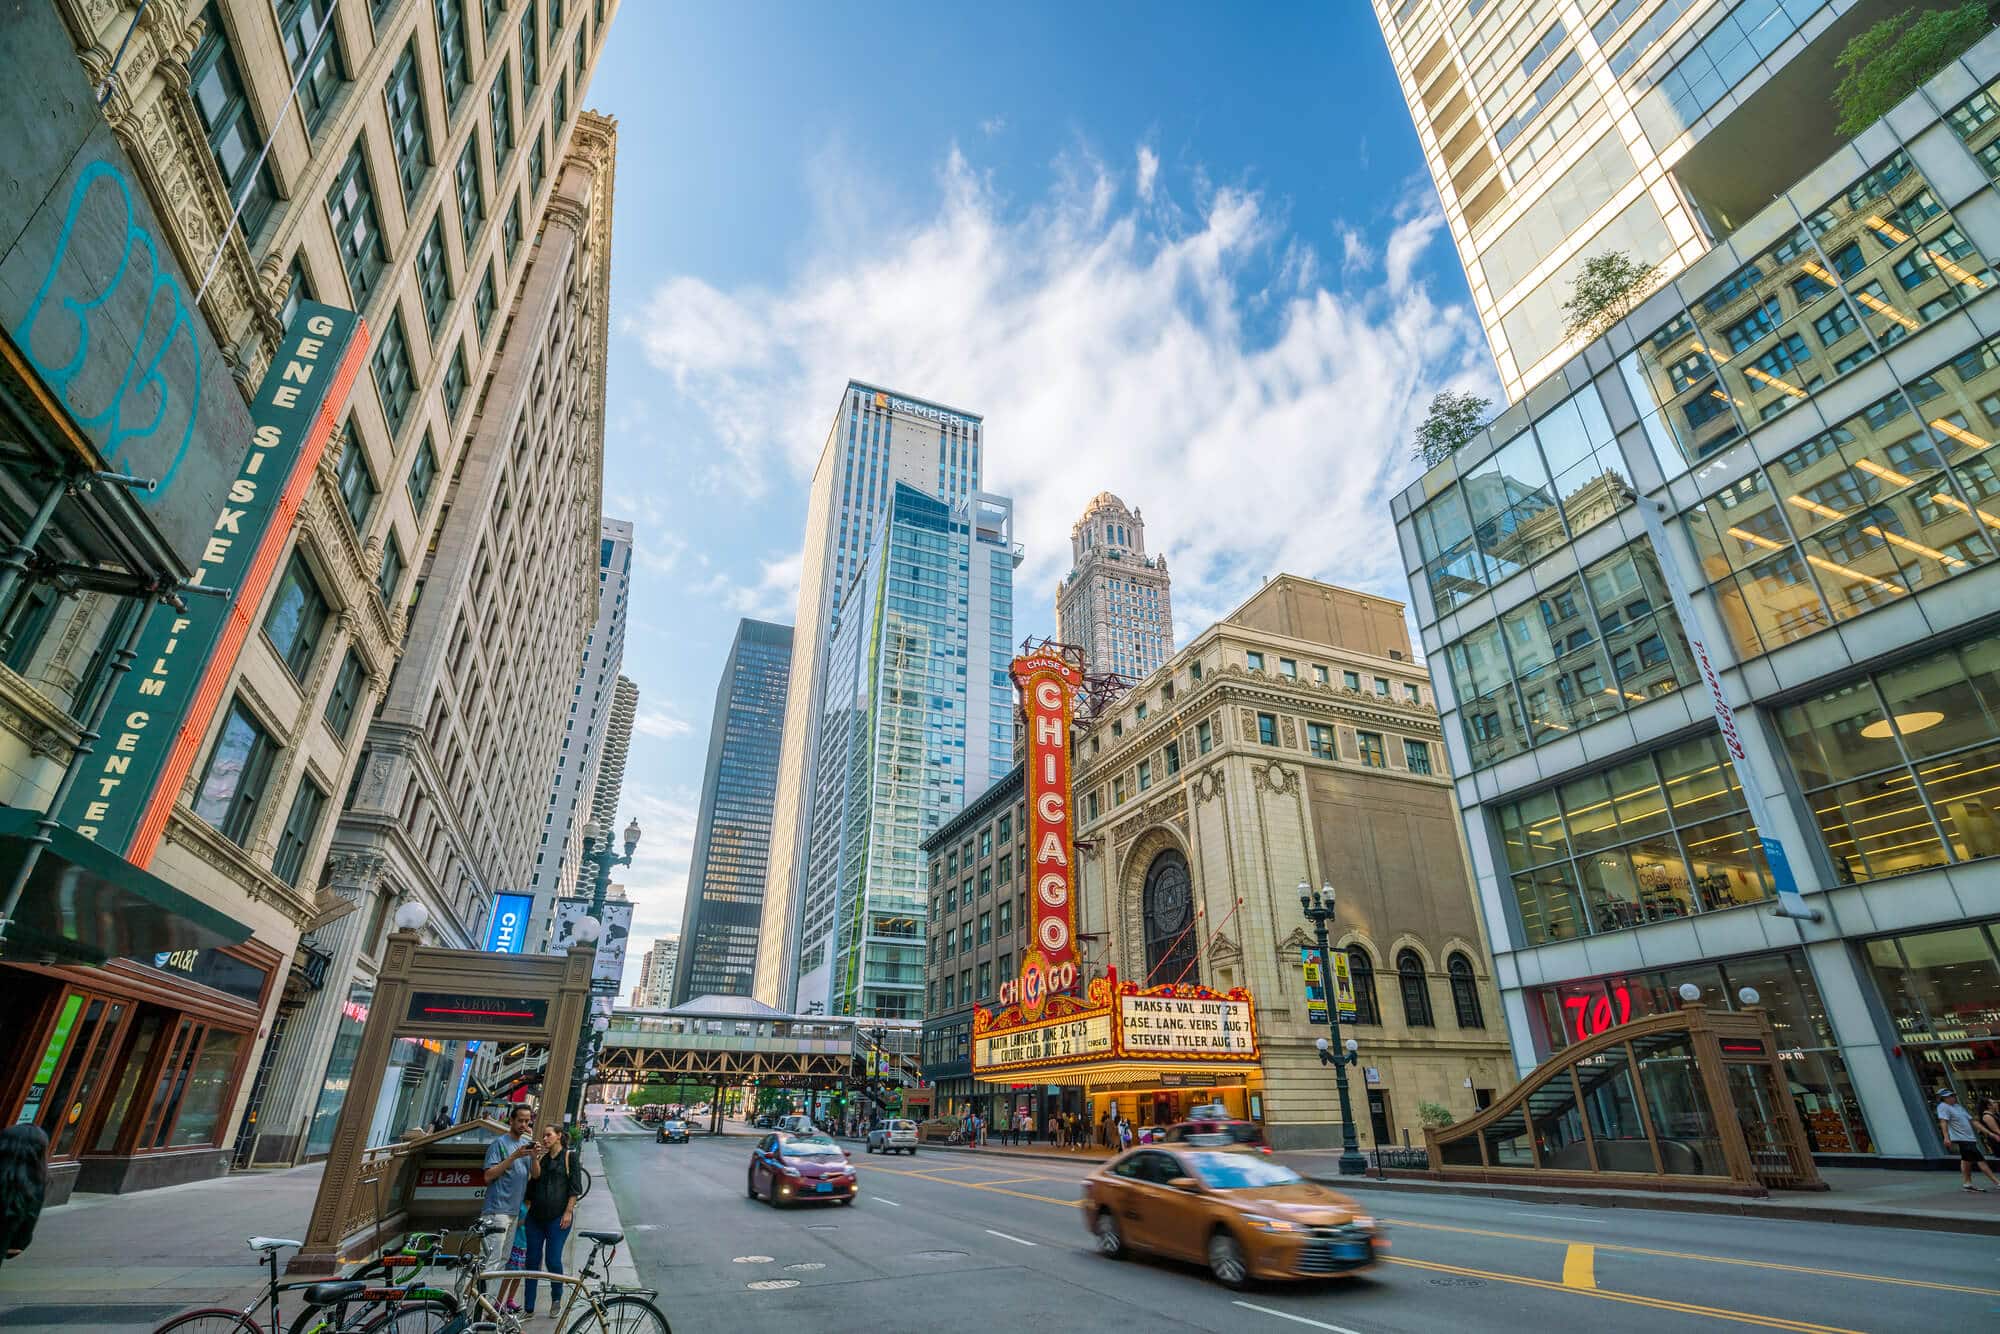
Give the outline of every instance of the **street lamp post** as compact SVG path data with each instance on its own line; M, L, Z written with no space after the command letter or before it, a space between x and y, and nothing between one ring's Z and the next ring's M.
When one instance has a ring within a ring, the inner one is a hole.
M612 868L632 864L641 833L637 820L632 819L623 834L624 856L618 856L611 848L608 831L594 821L586 825L581 863L592 870L593 889L589 913L578 925L577 933L580 943L596 944L602 935L604 909ZM595 1016L587 1013L583 1021L583 1030L577 1045L566 1118L573 1124L581 1124L586 1074L595 1044L602 1038L594 1023Z
M1335 891L1330 883L1323 884L1316 893L1305 880L1298 885L1301 908L1314 927L1331 1040L1323 1036L1316 1043L1321 1064L1334 1066L1342 1121L1342 1150L1338 1170L1341 1175L1366 1175L1366 1161L1359 1150L1347 1077L1347 1068L1359 1062L1358 1043L1350 1037L1343 1046L1340 1037L1337 989L1331 962L1328 927L1335 915Z

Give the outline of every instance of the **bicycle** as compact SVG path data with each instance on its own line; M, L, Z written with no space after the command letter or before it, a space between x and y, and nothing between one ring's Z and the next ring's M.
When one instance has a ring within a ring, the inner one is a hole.
M593 1243L591 1252L576 1273L566 1275L543 1270L477 1269L468 1264L462 1271L457 1292L461 1311L443 1334L457 1334L461 1331L487 1331L493 1334L521 1334L526 1315L501 1312L481 1286L491 1280L534 1279L561 1285L565 1297L555 1313L554 1327L566 1334L671 1334L670 1325L655 1301L657 1289L616 1286L609 1279L609 1261L624 1237L623 1232L585 1230L575 1234ZM479 1223L475 1229L485 1236L507 1230L507 1222ZM602 1277L594 1273L601 1256L606 1268ZM581 1301L586 1308L565 1323Z
M220 1306L194 1309L180 1314L156 1327L154 1334L275 1334L283 1328L280 1297L285 1291L301 1291L307 1316L327 1307L341 1308L358 1298L370 1301L362 1324L343 1325L325 1334L440 1334L452 1317L435 1303L422 1302L407 1310L401 1305L409 1290L392 1286L375 1287L361 1280L279 1280L277 1258L279 1250L302 1247L302 1241L257 1235L246 1243L260 1254L269 1271L265 1293L240 1310ZM269 1325L259 1325L254 1314L268 1302L270 1313Z
M475 1235L470 1228L454 1232L414 1232L407 1235L397 1249L384 1252L379 1258L344 1277L372 1285L358 1298L373 1306L380 1300L379 1293L390 1290L400 1293L399 1303L410 1308L421 1302L439 1310L441 1318L435 1323L441 1327L459 1312L459 1301L451 1289L427 1280L427 1271L433 1266L447 1269L462 1266L466 1257L444 1250L447 1237ZM365 1317L349 1318L347 1300L332 1306L306 1309L294 1320L287 1334L339 1334ZM411 1319L415 1311L406 1311L399 1334L426 1334ZM398 1283L397 1273L406 1270L412 1271Z

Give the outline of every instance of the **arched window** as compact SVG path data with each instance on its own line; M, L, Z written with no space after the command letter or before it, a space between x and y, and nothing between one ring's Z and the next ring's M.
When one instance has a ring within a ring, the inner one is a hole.
M1379 1025L1381 1021L1377 999L1371 958L1363 947L1357 944L1347 947L1350 977L1355 1003L1357 1024Z
M1197 966L1198 944L1193 916L1194 905L1187 861L1179 851L1170 849L1157 854L1147 869L1142 896L1143 928L1147 968L1146 986L1171 983L1200 984Z
M1449 958L1447 967L1458 1023L1462 1029L1484 1029L1483 1016L1472 966L1469 960L1461 953L1454 953Z
M1434 1027L1434 1019L1422 960L1413 949L1406 948L1397 955L1396 964L1401 986L1406 1022L1410 1027Z

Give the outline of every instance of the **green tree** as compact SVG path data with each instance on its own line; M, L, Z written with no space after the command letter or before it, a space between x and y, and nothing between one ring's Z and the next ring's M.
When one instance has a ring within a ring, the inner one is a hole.
M1850 40L1835 60L1844 74L1832 97L1839 114L1838 132L1847 137L1858 135L1981 38L1994 25L1987 0L1971 0L1952 9L1923 11L1908 10L1884 19Z
M1446 390L1438 393L1430 403L1425 419L1418 427L1412 443L1412 456L1431 468L1476 436L1488 419L1491 401L1483 396Z
M1588 258L1574 280L1571 298L1562 305L1566 315L1565 338L1592 340L1601 335L1633 308L1651 285L1658 271L1654 264L1636 260L1626 251L1608 251Z
M1420 1101L1417 1106L1418 1117L1421 1125L1428 1129L1439 1129L1452 1125L1455 1119L1449 1109L1439 1103L1428 1101Z

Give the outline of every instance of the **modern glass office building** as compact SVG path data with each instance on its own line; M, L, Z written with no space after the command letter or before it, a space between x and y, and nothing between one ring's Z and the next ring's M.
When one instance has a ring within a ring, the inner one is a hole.
M1667 1005L1691 982L1716 1006L1738 1006L1748 988L1771 1010L1815 1153L1910 1158L1942 1156L1930 1095L1948 1083L1968 1102L2000 1084L2000 578L2000 310L2000 35L1990 35L1925 87L1730 229L1718 225L1705 253L1393 503L1519 1064ZM1772 912L1788 864L1811 920Z
M718 686L681 931L681 962L659 1004L680 1005L704 995L749 995L754 975L771 838L772 817L792 651L793 628L745 618L740 623Z
M1013 538L1011 501L979 492L955 506L898 482L876 542L846 598L847 609L828 647L823 708L818 719L803 893L799 901L796 1011L911 1019L923 1017L927 886L922 842L1012 766L1014 708L1008 669L1013 649L1012 578L1021 557Z

